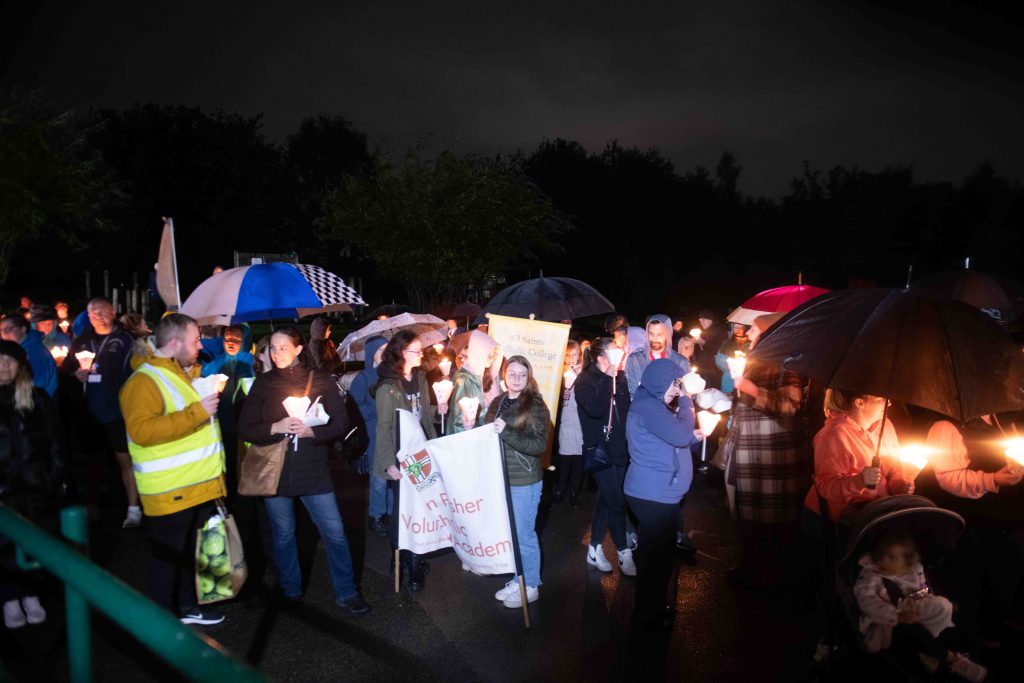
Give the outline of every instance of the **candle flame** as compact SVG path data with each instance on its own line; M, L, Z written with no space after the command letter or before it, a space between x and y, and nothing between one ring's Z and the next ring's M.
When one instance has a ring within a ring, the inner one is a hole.
M1015 437L1007 439L1003 442L1005 447L1005 456L1019 465L1024 465L1024 437Z
M936 452L936 449L920 444L907 444L899 448L898 455L898 460L902 463L911 465L917 469L920 470L927 466L930 456Z

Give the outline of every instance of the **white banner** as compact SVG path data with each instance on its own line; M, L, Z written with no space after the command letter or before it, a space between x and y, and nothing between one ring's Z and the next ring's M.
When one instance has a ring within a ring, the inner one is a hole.
M462 563L478 574L516 573L514 553L503 472L500 440L492 424L461 433L427 441L418 420L409 411L399 410L400 447L397 457L403 476L400 485L398 530L399 548L422 554L452 546Z

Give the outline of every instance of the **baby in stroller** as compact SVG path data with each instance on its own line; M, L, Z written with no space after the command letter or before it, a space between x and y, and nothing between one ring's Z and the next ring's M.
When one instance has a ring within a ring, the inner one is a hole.
M916 648L925 667L933 672L943 668L973 682L984 681L988 674L987 669L973 661L965 654L954 650L958 639L952 621L953 605L949 600L932 592L927 580L912 536L907 531L891 531L880 538L871 550L859 557L860 572L852 589L860 612L859 626L868 652L880 652L888 649L896 638L908 641Z

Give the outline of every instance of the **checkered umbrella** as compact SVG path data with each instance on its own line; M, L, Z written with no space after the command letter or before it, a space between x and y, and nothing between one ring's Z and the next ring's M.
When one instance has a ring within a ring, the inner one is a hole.
M191 316L201 324L227 324L245 321L300 317L311 309L332 310L339 304L366 305L357 292L339 277L316 265L283 263L278 262L233 268L211 276L196 288L181 307L181 312Z

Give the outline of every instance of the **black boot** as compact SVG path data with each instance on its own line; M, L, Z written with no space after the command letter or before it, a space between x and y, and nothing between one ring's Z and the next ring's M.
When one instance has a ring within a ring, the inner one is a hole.
M411 592L418 592L424 589L426 582L426 576L429 572L430 567L428 562L419 555L411 554L411 562L409 566L409 576L408 587Z

